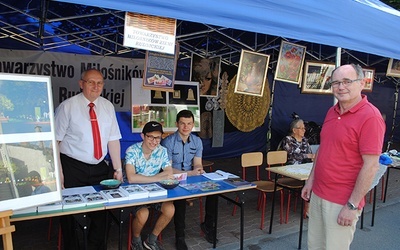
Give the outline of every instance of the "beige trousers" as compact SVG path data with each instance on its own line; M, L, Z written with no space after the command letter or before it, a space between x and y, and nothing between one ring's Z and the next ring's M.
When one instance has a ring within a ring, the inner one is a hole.
M344 250L349 249L355 233L357 222L361 214L362 210L358 210L357 219L353 222L352 226L342 226L337 223L338 214L344 206L322 199L313 193L310 202L310 206L308 228L308 250Z

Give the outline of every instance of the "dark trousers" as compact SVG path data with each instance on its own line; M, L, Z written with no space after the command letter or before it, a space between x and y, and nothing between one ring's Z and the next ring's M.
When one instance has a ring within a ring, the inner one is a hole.
M174 221L175 226L176 238L183 237L185 237L185 231L184 233L185 228L186 206L186 200L178 200L174 201L174 203L175 208ZM206 197L205 212L206 213L205 218L205 223L207 228L213 228L214 226L214 220L216 216L215 206L218 201L218 197L217 195L214 195Z
M103 161L95 165L85 163L74 159L63 154L60 156L64 177L64 187L67 188L85 186L98 185L101 180L112 178L113 174L112 168ZM106 249L107 229L107 215L105 211L87 213L90 220L88 238L88 249ZM79 245L77 241L76 234L77 222L72 214L71 216L62 216L60 219L62 229L64 245L64 249L79 249Z

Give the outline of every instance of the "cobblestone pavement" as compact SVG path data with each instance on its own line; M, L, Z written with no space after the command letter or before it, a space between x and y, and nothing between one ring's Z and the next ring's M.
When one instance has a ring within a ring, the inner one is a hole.
M273 228L272 234L268 234L269 220L270 216L271 204L267 203L266 208L264 226L263 231L260 228L261 211L256 210L257 200L257 190L246 191L245 216L245 224L244 249L260 249L254 246L254 239L266 242L291 234L299 232L300 206L300 197L297 201L297 208L296 212L293 211L295 198L292 201L288 224L279 224L279 204L276 205ZM13 234L13 240L14 248L20 250L53 249L57 249L58 218L53 219L50 241L47 238L49 219L41 219L14 223L16 230ZM240 210L238 209L235 216L231 215L233 205L220 197L219 202L218 233L217 237L218 239L217 249L239 249L240 219ZM195 250L212 249L212 245L205 240L200 230L199 205L198 200L194 200L193 206L188 206L186 218L186 241L189 248ZM378 184L377 207L376 215L379 215L379 208L381 207L400 202L400 171L390 171L390 179L386 204L380 200L381 184ZM213 170L221 169L241 176L240 158L229 158L231 159L214 160ZM172 221L162 233L162 242L165 249L175 249L175 233ZM118 248L118 225L112 224L110 229L108 243L108 249L113 250ZM122 249L127 249L127 235L128 219L123 226ZM365 226L369 226L371 218L366 215L365 222ZM248 171L249 179L254 178L256 172ZM372 210L372 204L367 204L366 211ZM304 230L307 230L307 218L304 222ZM264 165L263 168L262 176L266 176ZM229 194L228 197L235 198L235 194ZM297 245L297 241L293 243L294 249ZM267 197L269 202L271 197ZM303 240L303 246L306 246Z

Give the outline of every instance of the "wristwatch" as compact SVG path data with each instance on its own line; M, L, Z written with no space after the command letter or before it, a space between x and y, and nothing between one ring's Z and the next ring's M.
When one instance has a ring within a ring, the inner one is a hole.
M352 203L348 201L347 203L347 207L351 210L356 210L359 208L357 207Z

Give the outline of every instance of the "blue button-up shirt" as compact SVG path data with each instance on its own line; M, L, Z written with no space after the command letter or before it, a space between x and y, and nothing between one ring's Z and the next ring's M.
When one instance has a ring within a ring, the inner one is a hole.
M172 163L172 167L179 170L185 171L189 171L193 169L193 157L202 157L203 146L200 138L192 134L190 134L186 143L183 142L177 130L176 132L168 136L161 142L162 146L166 147L168 152L168 156Z

